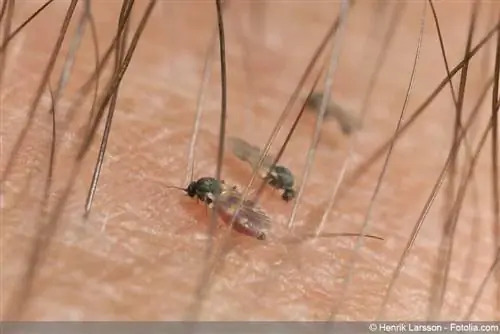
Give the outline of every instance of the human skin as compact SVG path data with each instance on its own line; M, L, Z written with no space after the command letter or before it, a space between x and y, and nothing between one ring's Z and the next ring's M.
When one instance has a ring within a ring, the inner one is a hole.
M84 204L100 140L95 140L83 161L75 163L76 151L82 142L90 100L80 110L69 126L65 127L66 112L79 87L94 70L94 52L89 27L79 49L74 70L56 110L58 148L47 218L52 216L68 184L73 166L81 168L47 247L36 247L37 236L46 222L40 212L48 169L52 128L49 94L45 92L21 149L15 154L11 171L2 187L1 276L2 319L36 320L180 320L189 318L192 306L200 303L195 293L206 277L200 276L206 265L207 229L210 219L204 206L167 185L185 186L187 155L206 50L215 27L215 5L211 2L158 2L121 85L103 169L90 216L84 220ZM283 203L278 193L266 189L260 203L272 220L273 227L266 242L231 233L227 252L215 270L198 318L205 320L324 320L334 311L337 320L371 320L377 316L390 280L416 222L446 160L452 138L454 113L448 86L401 139L397 141L369 221L369 233L384 237L384 241L365 239L360 252L353 258L354 238L326 238L290 243L286 225L294 203ZM269 2L255 24L249 3L232 3L225 14L228 85L227 135L238 136L262 148L319 42L338 13L335 2L290 2ZM491 144L486 144L461 210L447 287L440 319L463 319L494 258L494 246L491 183ZM56 1L9 44L2 86L2 172L7 166L15 142L25 124L29 108L58 34L68 3ZM401 112L416 50L423 2L409 1L389 50L361 130L357 134L352 171L392 135ZM425 221L389 299L382 319L422 320L426 318L445 214L446 194L444 185ZM351 12L334 81L333 99L359 111L385 28L371 25L373 4L361 3ZM349 141L334 122L326 122L323 128L314 164L295 218L297 237L316 228L348 153ZM324 232L360 232L385 155L344 192L326 222ZM196 151L195 178L215 174L220 114L220 69L216 58L203 105L204 110ZM412 114L446 75L430 10L428 6L422 49L406 115ZM451 67L463 58L471 4L452 1L436 3ZM280 162L296 173L299 185L315 123L313 114L309 112L299 126ZM101 56L115 32L120 2L93 2ZM475 320L500 320L495 300L497 283L491 278L471 317ZM480 55L471 63L464 112L468 116L486 80ZM222 169L223 179L244 189L251 176L250 169L226 152ZM489 94L469 138L474 149L486 124L490 106ZM479 16L474 44L493 26L488 18L494 5L484 3ZM56 88L67 47L81 12L78 8L50 82ZM31 1L16 5L13 28L41 4ZM227 236L224 224L215 232L214 245L222 248ZM146 1L134 7L132 33L144 10ZM39 259L31 281L26 277L36 253ZM291 124L289 119L276 140L281 144ZM354 268L350 285L343 285L352 264ZM458 170L463 170L465 158L462 147ZM487 73L492 73L492 56ZM453 82L458 92L458 78ZM107 79L101 79L101 90Z

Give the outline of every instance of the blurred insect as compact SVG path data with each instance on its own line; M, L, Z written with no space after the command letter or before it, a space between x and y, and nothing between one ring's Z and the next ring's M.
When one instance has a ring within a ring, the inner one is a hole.
M173 188L185 191L188 196L202 201L211 209L217 209L217 214L226 224L230 224L241 200L242 196L235 186L229 186L223 181L218 182L215 178L209 177L203 177L195 181L191 182L187 188L183 188L174 186L170 186L167 188ZM244 200L234 220L233 229L238 232L255 238L259 240L266 240L266 235L265 231L270 227L270 219L264 212L257 208L254 202L250 200Z
M259 170L259 175L268 184L272 187L279 190L283 190L282 199L288 202L294 198L296 194L294 187L295 180L291 171L287 168L281 165L275 165L272 169L271 167L275 159L269 155L264 158L262 166ZM258 147L254 146L243 140L235 137L230 137L228 140L228 147L232 150L233 154L241 160L250 164L253 168L257 167L261 155L261 151Z
M336 119L340 126L342 131L346 135L350 135L353 131L361 129L362 125L360 120L354 115L352 111L347 110L333 101L329 101L327 107L325 115L325 119ZM312 109L316 112L319 112L321 105L323 97L323 93L315 92L308 99L306 103Z

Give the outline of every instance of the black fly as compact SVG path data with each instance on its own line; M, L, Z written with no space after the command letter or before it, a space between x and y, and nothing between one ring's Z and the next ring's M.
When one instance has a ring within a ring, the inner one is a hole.
M186 189L173 186L169 187L183 190L190 197L199 199L212 209L216 208L219 216L226 224L230 224L241 200L242 196L235 186L230 186L224 183L224 181L218 182L215 178L209 177L203 177L195 181L191 182ZM257 208L254 202L249 200L244 200L234 220L233 229L238 232L255 238L259 240L266 240L266 235L265 231L269 228L270 223L270 219L264 212Z
M275 165L272 169L271 167L274 160L273 156L266 156L263 161L262 167L259 172L260 177L265 180L265 182L274 188L279 190L283 190L282 199L288 202L289 201L295 198L296 192L294 188L295 183L295 179L291 171L287 168L281 165ZM243 161L247 161L254 169L257 165L261 155L261 151L258 147L254 146L239 138L232 137L227 140L228 144L234 155Z

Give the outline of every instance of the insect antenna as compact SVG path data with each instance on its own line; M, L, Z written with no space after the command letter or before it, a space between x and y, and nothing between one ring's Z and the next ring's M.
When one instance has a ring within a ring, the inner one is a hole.
M187 188L184 188L176 186L170 185L171 186L167 186L164 188L171 189L176 189L181 190L187 192Z

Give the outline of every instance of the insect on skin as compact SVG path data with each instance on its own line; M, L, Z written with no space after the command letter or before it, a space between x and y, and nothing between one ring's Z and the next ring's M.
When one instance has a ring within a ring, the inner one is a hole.
M279 190L283 190L282 199L287 202L295 198L296 192L294 188L295 180L291 171L287 168L281 165L275 165L272 169L271 167L274 161L273 156L266 156L263 161L262 168L259 169L259 175L268 184L272 187ZM245 161L250 164L253 168L257 167L261 155L261 151L258 147L254 146L243 140L235 137L230 137L227 141L230 148L235 156L239 158L240 160Z
M326 120L332 118L336 119L345 135L350 135L354 131L361 129L362 126L360 120L354 115L352 111L347 110L339 105L333 101L329 101L327 107L325 115ZM323 93L315 92L309 97L307 101L307 105L312 109L318 113L321 106L323 97Z
M233 217L236 212L242 197L241 193L233 186L226 185L223 181L218 182L215 178L209 177L203 177L195 181L191 182L187 188L171 187L185 191L188 196L192 198L196 198L204 202L210 209L216 209L219 216L226 224L230 224ZM265 231L270 227L270 219L264 212L257 208L254 202L250 200L244 200L235 218L232 226L235 231L255 238L259 240L266 240L266 235Z

